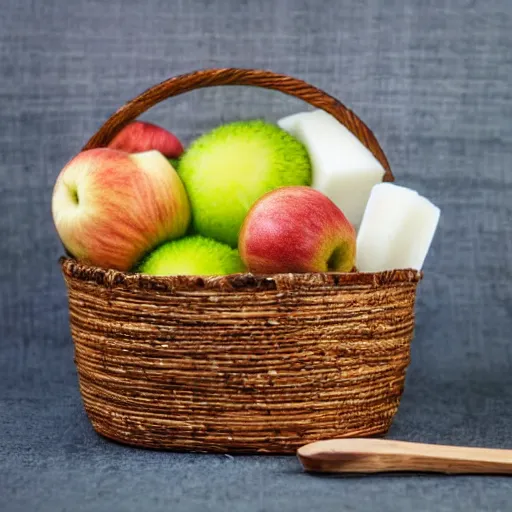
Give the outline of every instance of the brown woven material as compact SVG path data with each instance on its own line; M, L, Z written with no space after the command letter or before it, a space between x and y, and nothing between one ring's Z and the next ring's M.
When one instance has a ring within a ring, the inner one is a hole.
M247 275L220 277L151 277L83 266L70 258L61 261L69 293L70 315L82 396L90 419L98 432L117 441L148 447L198 451L290 453L307 442L334 437L370 435L386 432L399 405L413 332L415 288L422 274L409 270L371 274L286 274L268 277Z
M206 452L293 453L299 446L319 439L383 434L388 430L402 393L414 327L414 301L421 273L408 269L377 273L251 275L156 277L95 268L77 262L71 258L60 259L68 291L71 326L81 393L89 419L98 433L118 441L144 447ZM389 165L375 137L359 118L331 96L300 80L266 71L224 69L201 71L173 78L148 90L117 111L88 142L84 149L106 146L122 127L162 99L199 88L216 85L249 85L275 89L297 97L331 113L346 126L373 152L386 169L385 180L393 181Z

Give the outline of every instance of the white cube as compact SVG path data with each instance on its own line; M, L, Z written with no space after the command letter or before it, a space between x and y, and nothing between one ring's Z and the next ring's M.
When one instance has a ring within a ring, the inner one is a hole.
M437 227L440 215L440 209L411 189L390 183L382 183L373 187L361 224L357 238L356 268L362 272L375 272L396 269L412 268L417 270L421 270L429 249Z
M287 132L296 137L296 130L298 121L305 116L309 115L312 112L302 112L294 114L284 117L277 121L278 126Z

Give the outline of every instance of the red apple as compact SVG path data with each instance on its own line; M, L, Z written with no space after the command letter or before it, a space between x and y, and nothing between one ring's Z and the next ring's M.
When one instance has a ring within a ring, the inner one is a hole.
M325 272L329 271L346 272L353 269L356 251L356 236L355 229L338 207L322 193L306 186L291 186L279 188L266 194L254 204L247 215L241 229L239 239L239 252L244 263L251 272L265 274L296 272Z
M117 134L109 145L110 149L116 149L132 153L144 152L151 150L155 150L160 151L166 158L179 158L183 152L183 146L177 137L165 129L151 123L140 121L133 121L125 127Z
M156 151L133 154L105 148L82 151L63 168L55 184L52 201L52 213L57 231L66 249L79 260L97 266L122 270L129 270L148 252L164 241L180 237L187 229L190 219L190 208L188 198L179 176L162 154Z

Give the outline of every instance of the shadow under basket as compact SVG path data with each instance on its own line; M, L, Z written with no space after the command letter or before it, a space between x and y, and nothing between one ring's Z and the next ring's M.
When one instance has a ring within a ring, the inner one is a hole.
M158 277L101 269L79 263L71 257L62 257L61 265L68 291L71 325L80 390L88 417L98 433L116 441L143 447L201 452L292 453L306 443L328 438L378 435L386 433L397 410L403 389L413 333L416 289L423 273L408 269L376 273L323 273L303 274ZM265 87L293 95L331 113L360 139L385 166L385 181L394 181L387 160L372 133L353 112L324 92L300 80L267 71L240 69L210 69L175 77L150 88L117 111L88 142L84 149L106 146L123 127L153 105L169 97L198 88L217 85L241 85Z

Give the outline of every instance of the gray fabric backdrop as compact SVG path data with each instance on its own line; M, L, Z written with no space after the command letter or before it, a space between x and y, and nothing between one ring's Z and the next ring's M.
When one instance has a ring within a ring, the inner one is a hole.
M323 1L262 0L174 1L1 0L0 25L0 510L6 511L198 511L213 510L288 511L311 510L398 511L511 510L512 480L501 477L383 476L337 479L304 475L294 457L238 457L185 455L137 450L113 444L95 435L85 416L78 394L63 282L56 262L61 253L50 215L50 193L59 170L117 107L149 86L172 75L209 66L237 66L266 68L303 78L340 98L369 124L381 142L399 182L419 190L442 208L442 221L425 269L417 304L417 330L405 395L390 437L413 440L512 448L512 4L511 0ZM280 94L244 88L198 91L162 104L144 117L176 130L186 141L220 121L264 115L270 120L301 109L303 104Z

